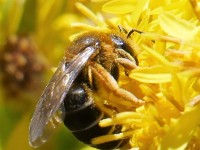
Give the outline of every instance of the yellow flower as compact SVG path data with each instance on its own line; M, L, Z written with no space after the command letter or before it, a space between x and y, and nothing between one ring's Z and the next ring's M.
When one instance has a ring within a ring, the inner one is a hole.
M84 24L74 24L74 27L77 27L83 31L97 29L118 30L119 25L128 31L132 29L136 29L142 33L134 32L130 37L131 43L138 49L135 49L139 63L139 67L131 71L128 77L120 73L119 86L131 92L139 98L145 101L146 104L131 111L127 109L120 112L108 118L101 120L99 124L103 127L115 125L122 125L122 132L118 134L113 134L97 137L91 141L95 144L103 143L109 141L128 138L130 147L142 149L198 149L200 146L200 119L199 115L200 109L200 48L200 19L200 7L198 7L199 2L192 0L165 0L159 2L155 0L144 0L140 1L134 0L114 0L106 2L95 0L94 3L102 4L102 11L96 15L82 4L78 3L76 4L79 9L91 22ZM108 113L112 113L107 110Z
M0 0L0 51L1 53L7 39L23 31L29 34L37 44L39 50L49 61L50 66L62 58L68 36L71 41L80 33L90 30L115 31L124 34L118 29L120 28L128 32L132 30L134 31L127 39L134 48L134 52L137 56L139 64L137 68L130 71L128 77L121 71L118 83L120 87L132 93L138 98L144 100L145 104L133 110L126 109L126 105L117 113L105 107L100 96L96 93L94 93L95 100L101 110L108 114L110 118L106 118L100 121L99 126L104 127L118 125L122 126L122 133L105 135L92 139L93 144L97 144L120 139L128 139L128 143L122 149L126 147L136 149L161 149L200 149L200 119L199 115L200 109L200 18L200 2L196 0L165 0L161 1L153 0L92 0L89 2L85 0L78 0L83 3L77 3L77 1L61 1L51 0L47 1L43 0L34 1L18 0ZM2 144L0 140L0 149L14 145L16 149L22 145L29 148L28 143L14 144L19 133L29 121L26 115L16 128L16 132L12 133L8 140L4 137ZM0 104L7 108L4 102L5 96L0 95ZM4 119L11 118L16 118L15 115L7 115ZM78 9L85 17L76 14ZM102 87L101 92L106 92ZM27 142L25 135L23 139ZM31 11L28 10L31 5Z

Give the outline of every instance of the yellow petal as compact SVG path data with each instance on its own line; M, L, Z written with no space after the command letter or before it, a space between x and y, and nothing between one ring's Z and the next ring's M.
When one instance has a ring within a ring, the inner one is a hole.
M175 120L173 125L168 129L166 134L164 137L162 142L160 146L160 149L185 149L185 148L193 135L193 134L198 127L199 127L200 119L200 114L199 116L200 109L200 105L195 106L197 107L190 108L192 107L186 109L184 113L179 119Z
M197 33L199 31L199 27L196 27L194 23L193 25L192 23L181 18L177 16L173 15L169 13L164 13L160 15L158 19L159 23L159 24L163 30L164 31L168 34L174 37L176 37L182 39L188 40L193 38Z
M142 48L146 51L155 59L168 68L165 68L171 70L172 68L171 67L173 66L165 57L154 50L149 47L148 47L145 45L141 45Z
M115 0L111 1L103 5L102 10L102 11L115 14L122 14L129 13L135 10L136 6L138 2L137 0Z
M131 71L129 76L132 78L141 82L150 83L163 83L170 82L171 80L171 74L166 72L166 69L164 67L160 66L155 66L153 67L147 67L136 69L135 69Z
M132 11L131 20L132 24L136 25L136 23L137 25L142 12L146 9L144 8L147 8L149 3L149 0L140 0L139 4L138 2L136 6L135 5L135 9L136 10ZM148 16L147 14L146 16Z
M133 122L132 123L135 121L141 120L142 117L145 117L139 113L133 112L122 112L120 113L119 113L115 116L112 118L108 118L101 120L99 124L101 127L105 127L117 124L121 124L123 121L123 124L129 123Z

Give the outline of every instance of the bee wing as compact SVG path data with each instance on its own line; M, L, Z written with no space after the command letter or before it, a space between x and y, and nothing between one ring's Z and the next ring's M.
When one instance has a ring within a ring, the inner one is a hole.
M52 132L51 130L52 130L60 123L54 124L52 124L54 119L58 120L55 115L56 115L62 104L64 99L70 88L73 82L76 78L86 63L87 61L94 52L95 48L91 46L86 48L72 59L67 65L65 59L62 60L53 76L49 82L43 93L40 98L35 110L35 111L31 120L30 127L29 143L34 147L38 147L39 146L43 143L47 141ZM57 117L61 119L61 115Z

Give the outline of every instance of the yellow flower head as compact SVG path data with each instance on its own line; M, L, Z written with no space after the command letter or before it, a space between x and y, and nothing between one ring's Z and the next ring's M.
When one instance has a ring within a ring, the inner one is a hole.
M96 144L104 143L109 141L121 139L129 139L128 145L132 148L147 149L198 149L200 146L200 119L199 115L200 109L200 40L200 11L199 2L192 0L165 0L159 2L155 0L114 0L106 2L99 0L93 0L94 5L98 4L102 6L102 12L96 14L80 3L76 3L77 8L88 18L87 24L77 23L73 23L73 27L82 31L95 30L113 30L120 33L118 26L125 32L134 31L130 35L128 40L135 47L135 51L139 64L138 68L131 70L128 77L121 73L118 82L119 86L131 92L137 97L145 102L145 104L131 111L128 109L122 109L116 114L99 104L101 109L110 115L110 118L106 118L100 121L100 126L105 127L115 125L122 125L122 132L117 134L110 134L94 138L92 142Z

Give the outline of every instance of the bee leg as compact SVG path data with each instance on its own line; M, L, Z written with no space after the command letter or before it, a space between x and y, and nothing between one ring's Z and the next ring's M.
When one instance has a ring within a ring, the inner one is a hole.
M130 55L132 54L130 54L123 49L119 48L116 48L115 50L119 56L120 55L122 58L126 58L136 63L135 57L134 59L133 56Z
M130 38L133 33L136 32L140 34L144 33L143 32L136 29L131 29L127 34L127 38Z
M88 76L89 84L92 88L93 82L92 75L92 71L90 66L88 66Z
M118 25L118 27L121 33L122 32L126 34L129 32L125 29L125 28L120 25Z
M125 68L128 70L130 70L134 69L138 67L137 64L136 60L127 52L125 50L118 48L116 49L115 49L119 56L120 55L121 57L116 59L116 62L120 64Z
M98 80L99 84L104 87L104 91L109 92L108 97L105 97L105 99L110 99L108 100L113 101L113 105L115 103L120 105L123 106L129 107L130 109L136 107L140 106L144 104L144 100L143 102L142 100L137 98L136 96L129 92L119 87L115 79L99 64L95 62L92 62L91 65L92 73L93 73L96 80ZM111 99L109 98L112 97ZM99 86L98 84L97 86ZM116 100L117 98L117 102Z
M134 69L138 67L135 62L132 61L128 59L124 58L118 58L117 57L116 62L120 64L125 68L128 70L130 70Z

